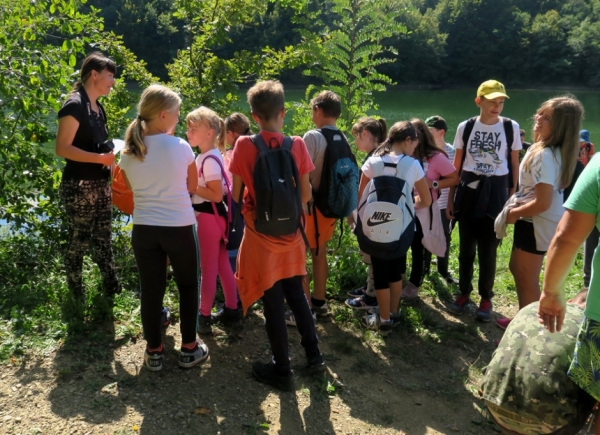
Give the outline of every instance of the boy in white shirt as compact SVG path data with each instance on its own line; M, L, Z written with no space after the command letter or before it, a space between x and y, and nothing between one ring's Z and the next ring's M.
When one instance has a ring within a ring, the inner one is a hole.
M448 308L451 313L462 314L470 302L471 282L473 275L475 255L477 249L479 264L479 276L478 289L482 300L474 315L478 320L487 322L491 320L493 290L496 268L496 256L499 243L494 231L494 221L507 200L515 191L519 171L518 152L522 147L519 131L519 125L514 121L500 117L507 95L503 84L495 80L488 80L479 86L475 102L480 109L480 115L463 122L458 127L454 143L456 151L453 164L461 176L461 181L454 196L454 187L450 191L450 198L454 198L454 203L449 201L446 210L449 218L458 220L460 242L459 253L459 286L461 293ZM466 141L464 136L471 130Z

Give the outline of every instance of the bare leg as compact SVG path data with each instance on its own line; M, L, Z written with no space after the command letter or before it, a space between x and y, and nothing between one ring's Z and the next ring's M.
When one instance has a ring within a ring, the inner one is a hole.
M313 288L313 295L315 299L321 300L325 300L326 294L326 284L328 275L327 252L327 245L326 243L318 248L318 255L316 255L316 250L312 249L311 250L313 269L313 279L314 283Z
M390 320L390 288L385 289L376 289L376 297L378 302L379 310L379 316L384 320Z
M519 310L533 302L538 301L541 296L539 279L544 256L536 254L529 253L517 248L514 248L511 255L509 266L514 278L519 302Z
M402 288L403 282L401 280L396 282L390 283L390 309L391 313L398 313L399 305L400 298L402 293Z

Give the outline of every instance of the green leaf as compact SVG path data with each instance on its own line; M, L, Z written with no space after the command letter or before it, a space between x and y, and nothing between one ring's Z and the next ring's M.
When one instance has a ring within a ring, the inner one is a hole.
M75 67L76 63L76 58L72 53L69 57L69 66L74 67Z

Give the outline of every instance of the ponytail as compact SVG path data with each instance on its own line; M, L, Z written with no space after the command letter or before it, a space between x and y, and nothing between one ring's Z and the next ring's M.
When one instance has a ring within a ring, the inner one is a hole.
M171 111L176 110L180 107L181 99L173 90L161 85L155 84L148 87L144 90L141 96L137 107L138 115L130 124L126 131L125 138L125 151L130 154L143 161L148 151L143 141L144 135L144 125L159 116L162 111Z
M219 150L221 154L225 154L226 150L226 139L225 124L223 120L219 118L219 124L220 130L216 136L216 146L218 150Z
M144 156L147 154L147 149L144 143L143 138L143 121L139 115L131 122L126 131L125 138L125 149L127 153L132 155L142 161L144 160Z

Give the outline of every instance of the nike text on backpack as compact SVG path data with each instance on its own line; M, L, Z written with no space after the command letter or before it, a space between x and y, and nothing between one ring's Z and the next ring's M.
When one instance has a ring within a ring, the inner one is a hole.
M293 143L292 138L286 136L280 146L271 148L267 145L261 134L251 136L251 140L258 150L258 154L255 162L253 178L254 183L256 210L255 228L257 232L272 236L281 236L293 234L300 230L306 243L307 241L302 224L302 207L300 189L300 180L297 167L291 150Z
M415 160L404 155L397 164L389 162L380 161L373 165L374 176L366 186L358 206L358 219L355 231L360 248L364 252L377 258L386 259L398 258L405 255L412 242L414 235L414 206L410 189L407 182L400 175L406 173ZM384 174L386 168L394 169L393 175Z
M512 172L512 157L511 153L514 140L514 133L511 119L505 117L501 117L507 142L507 156L508 178L509 189L515 187ZM461 163L461 167L459 169L459 175L462 170L468 149L467 144L473 130L477 117L472 117L466 122L462 137L463 143L463 151Z
M224 233L222 233L222 240L224 241L227 250L235 250L239 248L243 234L244 228L243 219L238 222L237 218L234 223L233 219L236 214L236 205L232 198L232 194L230 184L227 175L220 159L213 155L207 155L203 160L200 168L199 169L199 175L202 176L205 162L209 158L217 162L221 170L221 174L226 186L226 193L224 197L225 204L227 209L225 214L219 212L224 207L218 207L214 202L210 201L215 219L218 219L218 215L223 215L226 220L226 229Z

